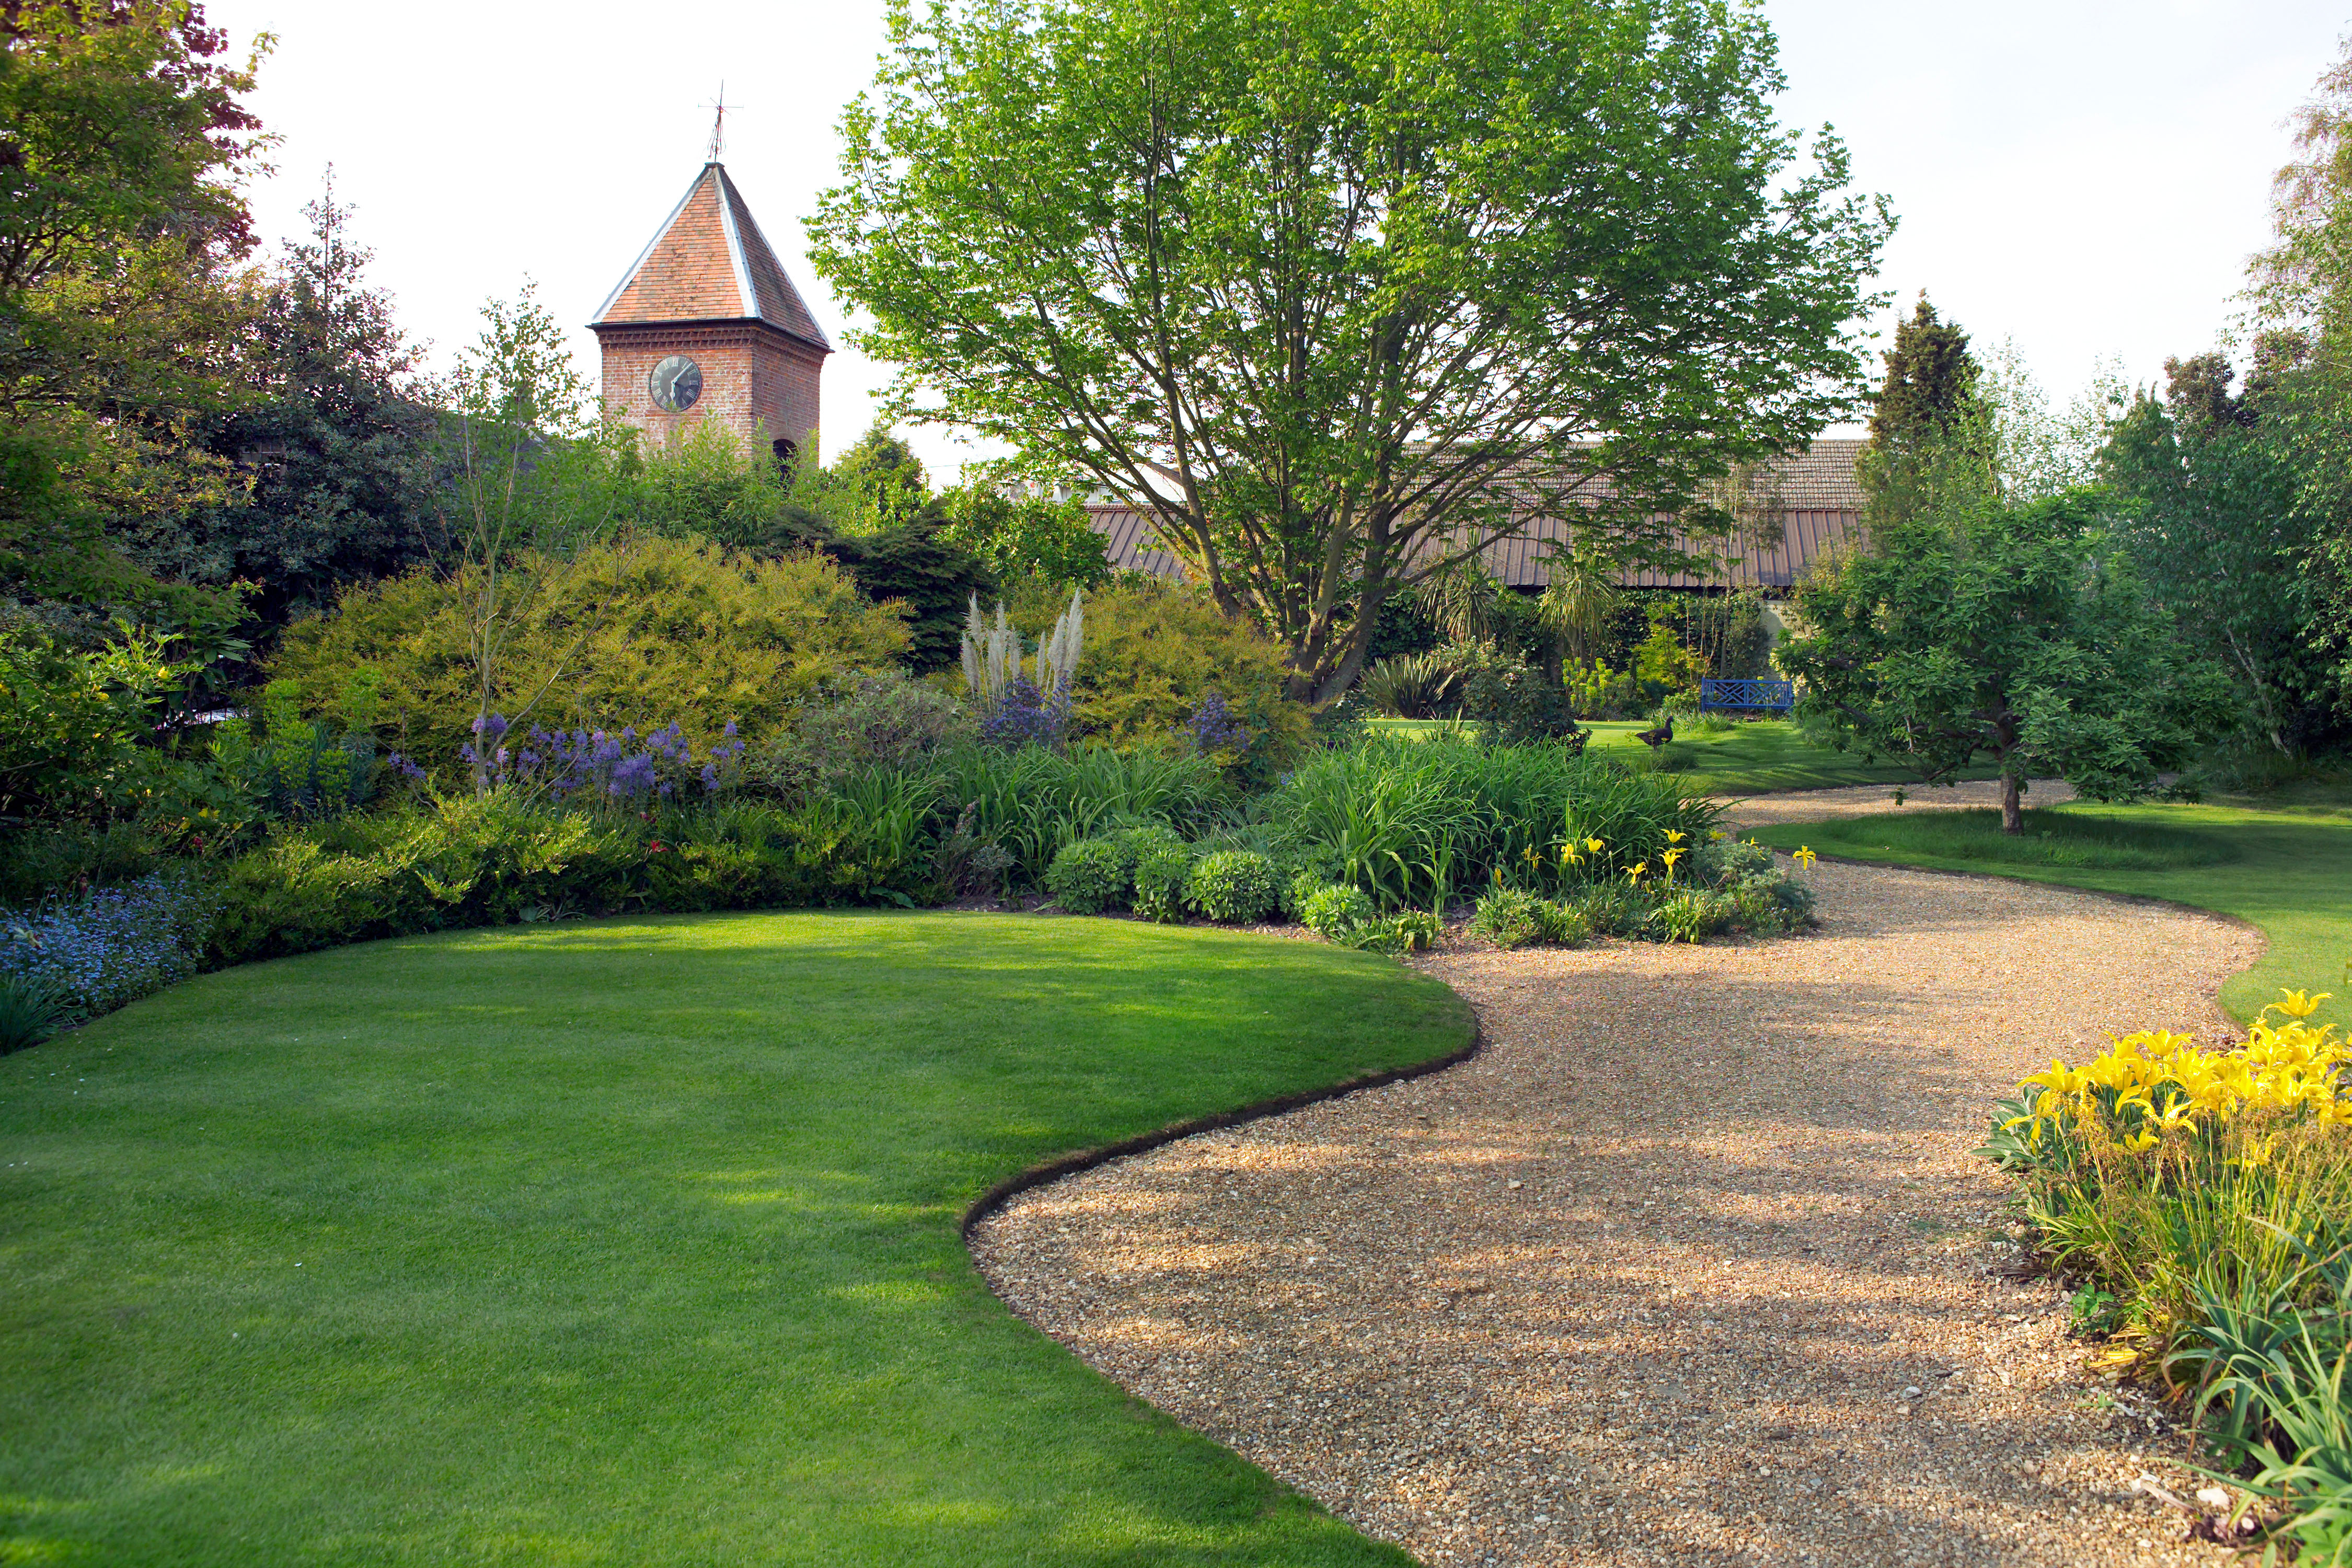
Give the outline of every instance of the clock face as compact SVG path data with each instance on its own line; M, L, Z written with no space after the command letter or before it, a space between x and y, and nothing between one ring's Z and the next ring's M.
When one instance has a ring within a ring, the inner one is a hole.
M670 355L661 360L654 368L649 377L649 390L654 402L662 409L675 413L689 408L698 399L702 389L702 374L695 361L681 355Z

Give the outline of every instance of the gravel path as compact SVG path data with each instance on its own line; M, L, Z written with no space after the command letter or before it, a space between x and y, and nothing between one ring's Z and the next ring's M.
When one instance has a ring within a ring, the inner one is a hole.
M2114 1025L2219 1029L2215 987L2253 958L2258 938L2222 921L2023 884L1824 863L1814 872L1826 923L1816 935L1759 944L1433 953L1423 963L1477 1006L1488 1047L1455 1070L1160 1149L1028 1194L975 1234L974 1254L1003 1299L1108 1375L1430 1564L2214 1564L2237 1561L2220 1547L2185 1543L2183 1518L2129 1489L2146 1472L2183 1492L2178 1435L2127 1394L2120 1406L2084 1374L2055 1290L2003 1275L2002 1182L1972 1157L1992 1094Z

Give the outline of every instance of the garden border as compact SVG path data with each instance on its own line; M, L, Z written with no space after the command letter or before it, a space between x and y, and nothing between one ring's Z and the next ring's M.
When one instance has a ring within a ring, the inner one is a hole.
M1353 1078L1322 1089L1299 1091L1171 1125L1110 1144L1079 1150L1032 1166L993 1185L966 1209L959 1231L969 1250L974 1229L1020 1194L1108 1163L1184 1139L1244 1124L1387 1085L1433 1075L1470 1060L1483 1049L1486 1040L1482 1020L1475 1005L1447 987L1469 1010L1472 1026L1469 1041L1454 1050L1423 1062Z

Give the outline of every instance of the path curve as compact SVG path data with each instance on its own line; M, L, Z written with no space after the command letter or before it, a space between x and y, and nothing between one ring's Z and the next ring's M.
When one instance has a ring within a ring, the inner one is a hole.
M2094 1392L2053 1288L2002 1276L2001 1183L1972 1155L1990 1099L2050 1057L2092 1047L2108 1026L2226 1027L2213 999L2221 981L2251 963L2260 938L2222 920L2030 884L1825 862L1815 872L1825 923L1816 935L1763 943L1433 953L1423 963L1476 1005L1487 1049L1452 1071L1166 1146L1025 1194L974 1232L973 1253L1004 1300L1118 1382L1430 1564L2093 1565L2235 1563L2221 1548L2183 1543L2180 1520L2128 1488L2150 1469L2179 1487L2178 1436Z

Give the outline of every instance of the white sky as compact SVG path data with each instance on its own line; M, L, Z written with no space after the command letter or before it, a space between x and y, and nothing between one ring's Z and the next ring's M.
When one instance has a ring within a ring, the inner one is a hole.
M869 79L881 42L880 0L752 4L726 0L656 8L597 1L414 0L390 10L336 0L207 0L208 16L243 44L258 29L278 35L254 106L283 142L254 198L263 235L292 235L329 162L403 322L440 364L474 336L480 302L532 279L558 319L583 324L700 167L714 95L725 82L730 171L837 348L824 374L824 447L834 453L866 426L887 370L845 346L844 313L803 259L801 219L836 174L838 109ZM2246 257L2266 241L2268 176L2289 153L2283 123L2352 29L2351 0L1766 0L1790 81L1783 118L1801 126L1832 122L1852 149L1856 185L1889 194L1902 220L1881 280L1905 310L1919 288L1987 346L2009 336L2061 403L2111 353L2136 381L2158 378L2164 358L2209 347L2231 314ZM937 483L950 479L964 450L929 431L916 439ZM574 349L593 376L594 341L581 326Z

